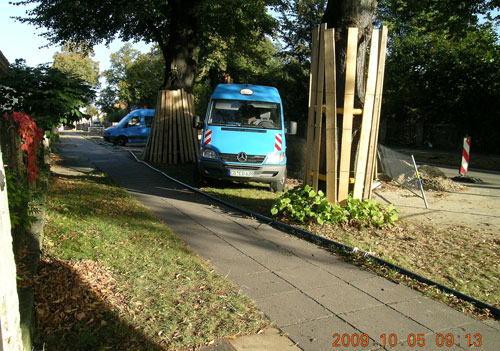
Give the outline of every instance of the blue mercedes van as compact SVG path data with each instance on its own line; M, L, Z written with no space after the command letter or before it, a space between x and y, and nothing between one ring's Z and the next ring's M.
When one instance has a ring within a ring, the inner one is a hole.
M123 146L129 143L146 143L149 135L154 116L155 110L153 109L139 109L131 112L121 119L117 125L106 128L103 136L105 141L111 142L116 145Z
M284 120L282 102L277 89L273 87L253 85L231 84L219 84L212 94L204 120L200 121L200 117L195 117L193 127L203 130L201 137L200 146L197 162L197 169L200 179L207 178L227 179L246 182L251 181L269 183L272 190L278 192L284 190L287 176L286 163L287 159L285 154L286 146Z

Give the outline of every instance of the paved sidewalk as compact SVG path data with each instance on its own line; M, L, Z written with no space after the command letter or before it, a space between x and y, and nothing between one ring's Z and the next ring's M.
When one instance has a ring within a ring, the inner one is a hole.
M482 346L469 349L500 351L500 323L493 321L479 322L404 286L399 285L342 261L334 255L317 246L284 233L256 220L243 217L212 203L208 199L184 189L136 161L123 149L99 145L74 133L63 133L61 143L57 146L67 168L85 172L95 166L109 175L160 218L201 256L209 260L218 272L237 283L242 291L255 300L257 305L293 342L286 340L289 346L309 351L324 350L468 350L467 340ZM258 341L247 342L221 346L220 350L267 350L287 350L279 346L258 346ZM440 335L453 336L453 344L447 347ZM368 345L361 344L357 337L366 336ZM336 341L339 347L331 346Z

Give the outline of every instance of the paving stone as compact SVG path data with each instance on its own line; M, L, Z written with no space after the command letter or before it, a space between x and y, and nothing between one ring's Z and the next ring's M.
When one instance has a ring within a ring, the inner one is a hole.
M256 299L256 306L262 311L274 322L280 327L296 324L332 315L331 313L313 300L298 291L292 291L262 298Z
M217 273L224 276L231 278L239 276L268 271L267 269L257 262L251 258L246 256L240 256L242 257L228 258L224 258L218 257L211 260L212 265L216 268Z
M385 303L390 303L412 299L421 297L422 295L414 290L406 286L394 283L382 277L374 277L372 278L351 282L351 284L377 299Z
M302 290L308 289L316 287L325 286L340 282L340 280L331 274L325 271L318 267L312 266L307 266L305 267L301 267L285 270L274 272L279 276L291 284L298 288Z
M352 282L372 278L377 276L376 274L359 268L352 264L343 261L339 259L335 260L332 260L325 262L321 259L314 263L323 269L333 274L342 280L348 282Z
M474 320L465 315L439 302L430 299L426 297L421 297L421 298L414 300L399 302L391 305L391 307L430 329L435 332L439 332L443 330L469 323Z
M382 303L356 288L344 282L340 281L328 286L305 290L304 292L320 303L325 307L336 314L341 313L360 310L370 308L381 304Z
M253 256L272 255L276 252L280 252L284 253L283 249L273 243L258 237L254 234L247 232L245 236L238 233L226 234L221 235L222 238L227 241L232 245L240 250L249 256Z
M439 333L443 335L449 334L453 335L455 342L460 344L460 347L466 350L487 351L496 351L500 350L500 334L497 330L482 322L471 320L471 322L461 326L444 330ZM473 345L468 346L469 341Z
M482 322L493 328L499 331L500 333L500 322L495 320L487 320Z
M280 331L275 328L267 328L260 334L249 335L230 340L229 341L236 350L241 351L265 351L269 350L284 351L301 351L288 337L280 335Z
M367 337L365 342L361 332L336 316L332 316L315 320L299 324L283 327L283 331L287 332L293 341L295 341L302 350L309 351L342 350L352 350L369 351L382 350L382 347L376 343L376 341ZM334 341L338 341L340 347L332 347ZM361 341L357 342L358 339L352 338L355 333L358 338L362 337ZM347 333L348 337L344 336L344 345L342 345L342 336ZM354 342L357 346L353 346L352 342Z
M221 239L217 237L210 233L206 233L188 234L181 235L181 238L194 250L201 256L207 259L212 260L227 258L240 258L246 256L238 250L232 247L225 242Z
M272 295L283 292L296 290L297 289L273 273L271 272L262 272L248 275L233 277L232 280L239 285L240 289L249 296L254 299Z
M391 334L395 334L397 338L397 344L405 343L410 334L430 334L433 332L409 318L394 310L387 305L383 305L367 309L339 315L339 317L345 320L354 327L373 338L377 343L382 343L381 335L385 335L386 341L386 345L389 345L389 339Z
M286 251L281 249L276 251L272 254L250 255L254 259L270 270L275 271L295 268L302 267L311 266L311 264L304 260Z

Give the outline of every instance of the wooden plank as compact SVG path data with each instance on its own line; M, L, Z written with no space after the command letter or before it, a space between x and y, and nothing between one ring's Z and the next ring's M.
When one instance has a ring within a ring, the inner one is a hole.
M191 155L191 146L192 142L188 123L191 119L190 118L189 110L188 109L186 96L187 92L183 89L181 91L181 104L182 116L183 134L184 142L185 162L192 162Z
M367 162L369 150L370 134L372 126L372 121L374 106L374 101L376 88L378 55L379 43L379 30L375 29L372 32L372 36L370 48L367 82L362 121L359 143L357 154L357 160L355 168L355 180L353 192L353 198L361 200L363 195L363 189L365 185L365 175L367 166Z
M363 194L363 198L367 199L371 198L372 192L372 182L377 164L376 159L379 128L381 108L384 77L387 45L388 31L387 26L383 26L380 42L377 76L377 80L375 92L374 110L373 115L370 139L369 154L365 179L365 185Z
M196 144L194 139L193 136L193 130L192 126L193 114L192 114L189 102L189 97L190 93L184 92L183 97L183 103L185 111L185 113L187 117L186 121L187 129L186 128L187 133L187 137L189 142L188 144L189 162L195 162L196 160L196 156L195 152L196 148Z
M189 101L189 93L184 92L184 97L183 102L185 110L186 118L185 123L186 121L186 129L188 141L189 162L196 162L196 143L193 137L193 129L192 125L193 117L193 113L190 108Z
M158 121L157 115L159 111L159 106L161 102L161 91L159 91L157 95L157 101L155 111L155 115L148 138L145 150L143 157L143 159L147 161L151 161L151 157L153 153L152 151L155 144L155 136L157 133L157 119Z
M197 135L197 130L193 128L192 124L193 118L193 113L191 107L191 102L190 104L192 94L186 92L185 97L185 107L187 112L189 116L188 125L188 136L190 143L189 151L190 157L191 162L196 162L196 151L198 147L198 143L196 138L195 137L195 135L197 139L198 133Z
M309 88L308 115L307 133L304 172L304 185L311 183L311 170L312 152L314 137L314 116L316 97L317 74L319 49L319 28L315 28L312 33L311 54L310 83Z
M187 158L187 149L186 145L187 141L185 130L184 115L184 111L182 101L182 97L183 89L179 89L178 100L178 114L179 136L179 150L181 163L185 163Z
M333 203L337 203L337 135L336 131L337 125L336 88L335 53L334 28L326 30L324 39L325 43L325 91L326 113L326 196L329 201Z
M156 143L154 157L154 162L159 163L163 162L162 161L163 147L165 123L165 108L167 104L167 91L163 90L162 92L158 116L159 117L158 122L158 133L156 137Z
M194 148L193 153L194 151L194 160L196 163L197 155L200 146L199 143L198 134L198 130L194 128L191 128L192 134L193 134ZM194 105L194 98L193 94L188 94L188 100L189 108L192 117L193 115L194 117L194 110L195 112Z
M178 159L178 151L179 153L178 146L178 106L177 101L178 103L177 94L178 90L174 90L172 94L173 98L173 108L172 121L173 143L173 163L177 165Z
M164 134L166 139L164 143L164 151L165 149L164 156L164 163L172 164L173 160L173 156L172 151L173 149L172 144L172 120L173 110L172 95L173 95L170 89L167 94L167 98L168 104L167 103L168 110L168 119L164 122L166 122L166 130Z
M312 187L316 192L318 189L318 179L320 160L321 137L322 121L322 111L318 108L315 113L314 141L313 146L312 168L313 174ZM320 27L319 47L318 68L316 95L316 106L323 106L325 64L325 49L324 36L327 26L326 24L322 24Z
M162 118L161 116L161 112L162 100L164 97L164 91L161 89L158 93L156 110L155 111L155 116L154 120L155 126L155 133L153 136L153 140L154 144L152 145L151 150L152 153L150 159L152 162L157 156L158 152L158 148L160 133L160 123Z
M363 110L358 108L354 108L352 112L353 116L360 116L363 114ZM341 116L344 112L344 109L342 108L337 108L337 114L341 114ZM323 105L322 108L322 113L325 114L327 109L326 105ZM316 111L316 106L314 106L314 111Z
M356 71L356 63L358 36L358 28L354 27L350 27L348 31L347 56L346 71L345 94L344 99L344 110L342 132L339 179L338 201L339 203L347 199L349 188L350 162L351 156L352 132L354 99Z

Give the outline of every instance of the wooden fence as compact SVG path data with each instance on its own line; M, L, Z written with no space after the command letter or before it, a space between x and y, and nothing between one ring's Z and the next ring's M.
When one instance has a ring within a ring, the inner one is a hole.
M334 29L328 29L324 24L313 31L309 97L306 154L304 170L304 184L312 185L313 189L318 190L320 180L326 182L326 197L333 203L343 202L351 192L354 198L367 199L371 197L372 181L375 170L376 149L381 103L387 41L387 26L380 30L374 28L370 47L367 76L360 79L366 79L366 91L363 109L355 108L354 102L356 75L356 62L358 43L358 28L348 28L347 57L345 91L343 99L343 108L337 108ZM361 118L360 130L353 132L353 118ZM353 145L354 134L359 132L359 141Z
M185 163L192 163L196 162L196 155L198 148L198 138L197 131L192 126L192 121L194 113L194 99L192 94L181 89L179 90L164 90L159 92L156 106L155 115L146 147L144 157L145 161L156 163L166 163L170 164Z

